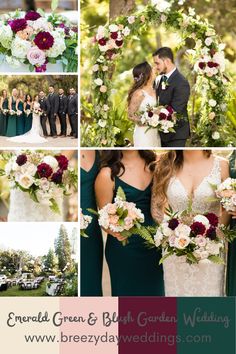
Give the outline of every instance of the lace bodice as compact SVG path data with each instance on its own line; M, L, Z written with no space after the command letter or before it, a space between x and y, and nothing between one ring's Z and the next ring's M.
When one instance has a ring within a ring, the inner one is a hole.
M143 96L144 97L140 105L139 110L140 111L145 111L145 110L147 106L147 105L154 106L156 105L156 98L148 94L146 91L142 90Z
M220 211L220 205L219 201L213 201L215 194L213 189L212 184L217 185L221 183L221 172L220 159L217 157L215 157L212 170L209 175L205 177L195 190L193 196L189 197L185 188L181 182L177 177L172 177L170 181L169 185L167 189L167 197L169 205L175 211L182 211L188 208L190 202L192 207L193 212L200 213L212 212L219 215Z

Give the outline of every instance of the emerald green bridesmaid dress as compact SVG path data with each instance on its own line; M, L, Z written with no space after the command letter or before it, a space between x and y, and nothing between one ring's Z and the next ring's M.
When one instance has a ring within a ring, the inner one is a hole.
M8 122L7 126L6 135L8 137L13 137L17 135L16 132L16 126L17 116L16 114L12 115L9 114L8 118ZM16 102L12 96L12 110L16 111Z
M16 125L17 135L23 135L25 131L25 125L24 108L24 103L21 101L19 101L18 107L18 111L19 111L23 112L19 115L17 115L17 123Z
M7 123L8 118L8 114L3 114L3 112L0 112L0 136L4 136L6 135ZM8 109L8 98L5 98L3 102L2 107L4 109Z
M103 257L103 240L100 226L99 226L97 217L91 214L87 210L88 208L97 210L94 186L95 180L99 171L99 154L96 150L96 156L95 161L92 167L88 172L81 168L81 206L83 214L92 216L92 221L85 233L90 237L86 238L81 236L80 261L80 277L81 281L80 292L81 296L102 296L102 279Z
M155 249L148 249L145 245L143 239L137 235L132 235L129 239L129 243L125 246L113 236L108 235L105 253L110 273L112 290L112 296L160 296L164 295L163 273L162 266L159 265L159 261L162 254ZM145 190L141 190L134 187L121 180L120 178L116 177L115 180L115 195L119 186L124 190L128 202L132 202L136 204L137 208L141 209L145 217L145 221L144 225L152 225L153 221L150 210L151 198L151 183Z
M236 240L230 244L229 245L228 259L227 280L227 292L228 296L236 296ZM234 150L230 157L230 174L231 178L235 178L236 180L236 150ZM236 230L236 220L232 218L231 224L231 228Z
M24 131L25 133L29 131L30 129L31 131L32 125L32 113L31 113L27 116L26 112L24 115L25 117L25 126ZM26 106L26 110L30 110L31 109L31 105L27 103Z

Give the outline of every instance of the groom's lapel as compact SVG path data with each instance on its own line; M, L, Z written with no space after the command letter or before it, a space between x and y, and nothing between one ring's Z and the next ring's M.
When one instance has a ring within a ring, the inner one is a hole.
M179 72L177 68L176 69L173 73L168 79L167 81L169 85L173 80L174 80L177 75L178 77Z

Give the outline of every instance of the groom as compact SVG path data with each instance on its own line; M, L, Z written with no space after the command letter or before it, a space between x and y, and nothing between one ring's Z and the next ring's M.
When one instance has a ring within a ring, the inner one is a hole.
M156 78L155 87L157 99L160 106L171 106L175 112L180 113L183 118L179 118L176 126L175 127L175 133L160 133L162 147L185 147L186 141L190 135L190 128L188 119L187 106L190 94L190 85L183 75L179 72L174 63L174 58L172 50L167 47L161 47L153 55L155 66L160 75Z

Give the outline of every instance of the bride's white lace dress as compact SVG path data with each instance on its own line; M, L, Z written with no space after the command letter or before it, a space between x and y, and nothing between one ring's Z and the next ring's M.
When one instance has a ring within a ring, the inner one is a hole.
M197 264L191 265L185 262L185 257L169 256L163 263L164 274L165 292L166 296L224 296L225 270L225 266L212 263L207 260L201 261ZM212 212L219 216L220 210L220 202L211 200L215 197L211 184L221 184L221 170L219 158L215 157L213 167L211 173L203 179L199 186L195 190L192 199L192 208L194 213L202 213ZM188 208L189 201L189 197L187 192L180 180L176 177L172 177L169 184L167 191L168 202L174 211L182 211Z
M33 112L33 115L32 126L31 130L26 133L25 134L10 138L6 140L8 140L12 142L21 143L46 143L47 141L48 140L43 137L43 132L42 130L40 118L40 114ZM34 102L34 110L36 110L40 109L40 105L38 102Z
M134 146L137 147L160 147L161 143L160 136L157 129L156 128L152 128L147 131L147 126L140 126L136 124L135 126L133 138ZM143 96L143 100L140 105L139 110L139 111L143 111L146 109L147 105L151 105L152 106L156 105L156 98L148 94L146 91L142 90Z

